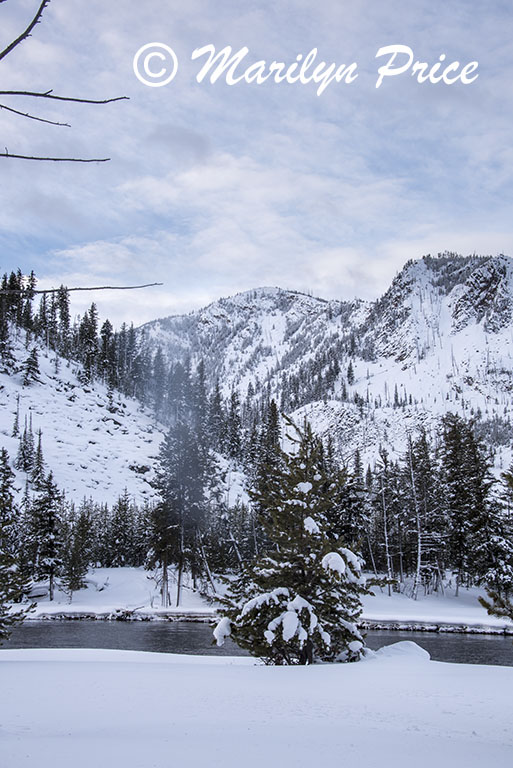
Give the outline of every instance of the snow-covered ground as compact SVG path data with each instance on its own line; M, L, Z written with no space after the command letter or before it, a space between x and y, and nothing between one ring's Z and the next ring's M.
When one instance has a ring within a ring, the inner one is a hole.
M57 589L54 601L50 602L47 597L37 598L36 610L29 614L29 619L37 619L43 616L83 615L107 618L117 611L132 611L140 615L154 615L156 619L160 613L197 614L211 615L214 610L211 603L201 597L198 591L194 590L186 574L181 593L180 607L176 608L176 578L174 573L170 570L169 587L172 607L163 611L160 607L160 593L154 572L139 568L123 567L125 568L101 568L91 569L87 577L87 588L74 593L72 601L61 591Z
M424 595L420 593L416 601L404 594L394 593L389 597L386 590L373 589L374 595L364 597L363 602L364 607L362 619L377 623L387 623L394 622L401 624L414 625L418 623L439 626L448 625L478 629L482 627L500 629L507 627L513 633L513 622L490 616L478 601L478 596L486 596L484 589L477 588L461 589L457 598L452 587L446 587L444 595L438 594Z
M512 699L513 669L430 662L427 654L412 642L388 646L360 663L303 667L265 667L248 658L191 657L124 651L86 650L0 650L0 723L2 768L90 768L95 765L125 768L166 768L170 766L226 768L307 768L335 766L390 767L504 768L513 764Z
M11 436L19 397L19 429L23 432L26 419L32 427L36 443L38 429L42 430L42 446L47 471L51 470L59 487L65 491L67 498L79 504L85 496L101 503L114 504L125 489L139 504L154 499L155 493L150 483L153 477L153 468L164 433L163 427L155 423L149 411L144 409L135 401L115 392L111 402L106 387L97 382L94 386L82 386L71 368L62 360L57 374L54 368L54 355L39 349L40 380L26 387L22 386L22 372L12 376L0 372L0 447L5 447L13 461L17 455L19 438ZM21 498L25 488L26 477L23 472L16 472L16 487ZM27 350L17 341L14 351L20 365L27 356Z
M87 589L74 593L72 602L61 592L56 592L56 598L51 604L46 597L39 600L36 610L30 615L31 619L65 614L92 615L106 617L119 610L134 610L135 615L157 617L163 613L194 614L212 614L216 607L203 599L186 580L182 595L181 605L164 611L160 607L160 594L152 573L140 568L99 568L89 572ZM455 598L453 589L446 587L444 595L422 595L415 601L403 594L394 593L389 597L385 588L382 592L374 587L374 595L365 596L362 619L372 622L381 623L395 622L402 625L413 625L417 624L465 626L474 629L482 627L500 629L508 626L513 632L513 623L508 621L489 616L476 599L485 592L476 588L460 590L459 598ZM176 593L176 580L171 572L170 577L170 593L173 604Z

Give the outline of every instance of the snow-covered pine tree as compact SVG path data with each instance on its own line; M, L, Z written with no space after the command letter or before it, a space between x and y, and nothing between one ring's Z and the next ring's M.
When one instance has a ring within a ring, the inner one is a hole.
M23 620L30 607L25 606L14 609L11 604L19 602L23 594L25 585L21 576L17 560L18 540L17 511L14 504L14 498L13 483L14 475L9 465L9 458L6 450L1 448L0 455L0 642L9 636L9 628Z
M14 464L17 469L26 473L30 473L33 468L34 458L34 439L32 429L32 421L28 424L25 416L25 422L23 434L20 435L18 451Z
M19 427L20 405L20 397L18 392L17 397L17 405L16 410L11 436L14 437L19 437Z
M34 498L31 507L31 514L33 522L32 534L34 541L34 550L36 555L35 564L35 574L37 578L48 579L49 589L49 599L53 600L56 578L60 571L62 563L62 518L64 501L62 495L54 481L51 471L43 483L40 493Z
M42 447L42 430L38 429L38 435L37 446L35 451L32 469L31 472L31 479L35 490L41 490L45 477L45 464Z
M23 379L22 383L24 387L28 386L35 382L39 382L40 372L37 351L37 347L33 347L23 365Z
M282 455L269 478L263 496L257 491L254 497L263 513L260 518L269 542L267 553L247 566L241 576L230 582L224 605L224 615L213 632L219 645L229 634L238 645L271 664L306 664L316 660L358 660L363 647L363 639L356 625L361 609L360 595L366 592L358 558L338 540L331 539L326 535L328 513L339 491L338 483L334 483L325 471L321 443L306 423L301 430L290 424L296 433L288 438L295 442L295 452Z
M229 404L227 423L227 448L229 456L236 461L240 461L242 457L242 443L241 436L242 428L240 416L240 404L238 392L232 389Z
M513 594L513 543L511 539L511 531L508 531L503 508L494 487L498 484L493 476L484 446L478 439L471 424L467 424L466 434L466 463L469 480L472 488L473 504L471 515L470 558L470 573L478 583L484 584L501 595Z
M350 359L347 369L347 383L352 386L354 384L355 380L354 369L352 361Z
M13 488L14 474L10 467L8 452L4 447L0 451L0 551L14 556L18 545L17 516L14 503L14 492Z
M131 500L126 487L124 491L112 508L111 514L107 526L106 538L110 557L108 563L110 567L120 567L133 565L134 531L135 523L134 512Z
M85 587L85 577L87 573L90 561L92 546L92 519L87 504L82 504L77 513L73 509L66 522L62 560L61 583L64 591L68 594L71 603L73 592Z
M472 491L468 476L465 472L466 459L465 452L465 424L462 418L452 413L447 413L442 421L444 431L441 455L441 487L443 494L443 510L447 522L449 558L456 578L456 597L469 567L469 550L471 526L469 516L472 509Z
M10 336L10 332L8 308L8 302L6 296L0 294L0 371L8 373L12 368L15 360ZM2 284L3 287L5 281Z

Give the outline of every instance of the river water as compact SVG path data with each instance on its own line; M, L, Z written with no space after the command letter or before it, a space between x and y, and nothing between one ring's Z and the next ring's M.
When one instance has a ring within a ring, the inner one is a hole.
M1 648L96 648L208 655L246 655L228 639L221 649L212 644L212 629L207 623L154 621L150 622L134 622L81 620L54 620L50 621L27 621L13 630L10 638ZM434 660L451 662L513 666L513 640L512 636L396 631L374 631L367 632L367 645L374 650L386 645L403 640L413 641L428 651Z

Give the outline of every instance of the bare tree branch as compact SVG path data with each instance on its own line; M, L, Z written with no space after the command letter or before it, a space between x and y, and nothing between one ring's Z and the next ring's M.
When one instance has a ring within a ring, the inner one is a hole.
M0 60L1 60L14 50L19 44L30 36L33 29L40 21L45 9L49 4L51 0L42 0L42 1L34 17L26 29L0 53Z
M58 101L88 104L106 104L126 99L129 97L120 97L98 100L54 95L52 90L41 92L10 90L0 91L0 96L19 96L33 98L49 99ZM42 0L33 18L25 30L0 52L0 61L31 35L34 28L41 20L44 12L52 0ZM4 153L0 153L0 157L9 157L15 159L19 159L35 161L84 163L108 162L111 158L79 158L49 157L15 154L10 154L6 148ZM0 110L3 109L13 114L32 120L61 127L70 127L69 124L39 117L0 103ZM0 0L0 4L7 1Z
M0 157L35 161L54 162L63 162L86 163L102 163L110 161L111 158L76 158L54 157L30 156L26 155L12 154L8 152L7 147L4 152L0 153Z
M80 287L66 288L67 292L86 291L109 290L132 290L164 285L162 283L157 282L155 283L132 286L109 286L87 287ZM0 290L0 295L7 295L24 293L27 289L8 289ZM57 293L61 290L62 286L56 289L55 288L42 290L32 290L31 293L36 294L46 294ZM0 0L1 3L4 0Z
M15 96L25 96L39 98L43 98L69 102L89 104L106 104L116 102L122 100L129 100L129 97L124 96L100 100L69 97L58 96L53 94L52 90L44 92L19 91L15 90L0 90L0 95Z
M2 109L29 119L44 123L61 127L72 127L67 123L63 123L46 119L32 115L33 114L23 112L7 106L7 105L0 104L0 109ZM4 0L0 0L1 3Z

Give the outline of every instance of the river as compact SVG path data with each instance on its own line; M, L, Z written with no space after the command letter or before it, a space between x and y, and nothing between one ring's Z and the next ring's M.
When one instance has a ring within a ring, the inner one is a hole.
M100 648L173 653L217 655L246 655L228 639L222 649L212 645L212 629L205 623L155 621L151 622L134 621L130 622L82 620L54 620L50 621L27 621L22 625L14 628L10 639L3 644L2 648ZM433 660L464 663L513 666L513 640L512 636L393 631L370 630L367 634L367 645L375 650L385 645L404 640L411 640L427 650Z

